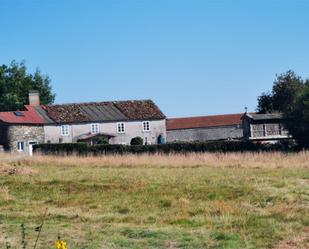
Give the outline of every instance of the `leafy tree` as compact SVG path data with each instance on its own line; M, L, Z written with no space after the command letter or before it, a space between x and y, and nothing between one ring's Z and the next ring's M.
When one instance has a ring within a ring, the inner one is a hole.
M301 94L297 99L292 109L293 110L287 111L285 113L285 117L286 119L285 124L287 128L293 137L298 142L300 146L307 147L309 147L309 84L307 80L305 88L304 86L304 89Z
M258 97L258 107L257 109L259 113L284 112L291 111L295 103L297 96L300 94L304 87L306 82L299 76L291 70L290 70L285 73L278 75L274 82L274 84L271 93L262 93L262 95Z
M0 111L7 111L22 110L25 104L28 104L28 94L30 90L38 90L40 94L40 100L42 104L53 104L56 95L52 93L52 89L50 84L51 80L47 75L42 75L42 73L37 69L34 74L27 73L27 69L24 62L20 63L13 61L8 65L4 65L0 66Z

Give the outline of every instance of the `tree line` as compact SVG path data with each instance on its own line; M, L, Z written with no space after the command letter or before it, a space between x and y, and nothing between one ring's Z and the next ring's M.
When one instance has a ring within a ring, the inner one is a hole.
M270 113L279 112L284 114L285 125L291 134L300 145L305 147L309 147L309 79L304 79L291 70L288 70L287 72L277 75L272 87L271 91L262 93L258 98L257 113ZM4 65L0 66L0 111L11 111L22 110L28 102L28 94L30 90L39 90L41 103L45 105L52 104L55 99L51 84L51 80L48 75L44 75L38 69L32 74L27 72L27 68L24 62L19 63L13 60L9 65Z

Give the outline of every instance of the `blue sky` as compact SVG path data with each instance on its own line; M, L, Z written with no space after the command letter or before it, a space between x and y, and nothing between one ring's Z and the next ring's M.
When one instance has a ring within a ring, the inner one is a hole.
M170 117L189 116L243 112L246 105L250 111L255 111L258 95L270 89L276 74L292 69L305 78L309 78L309 1L284 1L258 0L254 1L160 0L114 0L82 1L0 0L0 64L7 64L14 59L18 61L25 60L31 73L37 68L51 77L57 103L151 98L158 104L166 115Z

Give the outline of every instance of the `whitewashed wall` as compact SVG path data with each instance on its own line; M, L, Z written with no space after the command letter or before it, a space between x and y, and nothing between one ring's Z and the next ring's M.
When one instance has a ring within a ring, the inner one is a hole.
M125 122L125 134L117 133L117 122L99 123L99 132L106 133L110 133L116 135L116 137L110 139L110 144L130 144L131 139L138 136L142 137L145 142L145 138L152 144L156 144L159 135L163 135L166 141L166 131L165 120L157 120L153 121L150 121L150 132L143 132L142 121L135 121ZM54 143L59 143L60 139L64 143L76 142L79 136L89 133L91 128L91 123L85 123L81 124L73 124L69 125L70 132L70 136L61 136L61 125L44 125L45 143L49 142Z

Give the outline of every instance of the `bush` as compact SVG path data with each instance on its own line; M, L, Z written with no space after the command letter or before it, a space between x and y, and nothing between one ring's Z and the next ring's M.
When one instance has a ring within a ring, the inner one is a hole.
M130 144L133 145L143 145L143 139L140 137L134 137L133 139L132 137Z
M105 144L103 145L109 144L109 140L106 138L101 138L97 140L96 144Z
M38 152L43 154L60 155L68 155L72 154L83 155L90 155L115 154L134 154L147 153L151 154L156 153L161 153L165 154L174 153L206 152L240 152L253 151L257 152L264 151L294 151L297 149L284 143L272 144L253 143L248 141L217 141L213 142L193 143L173 143L150 145L135 145L135 146L115 144L105 145L95 145L91 146L84 143L42 144L34 145L34 152Z

